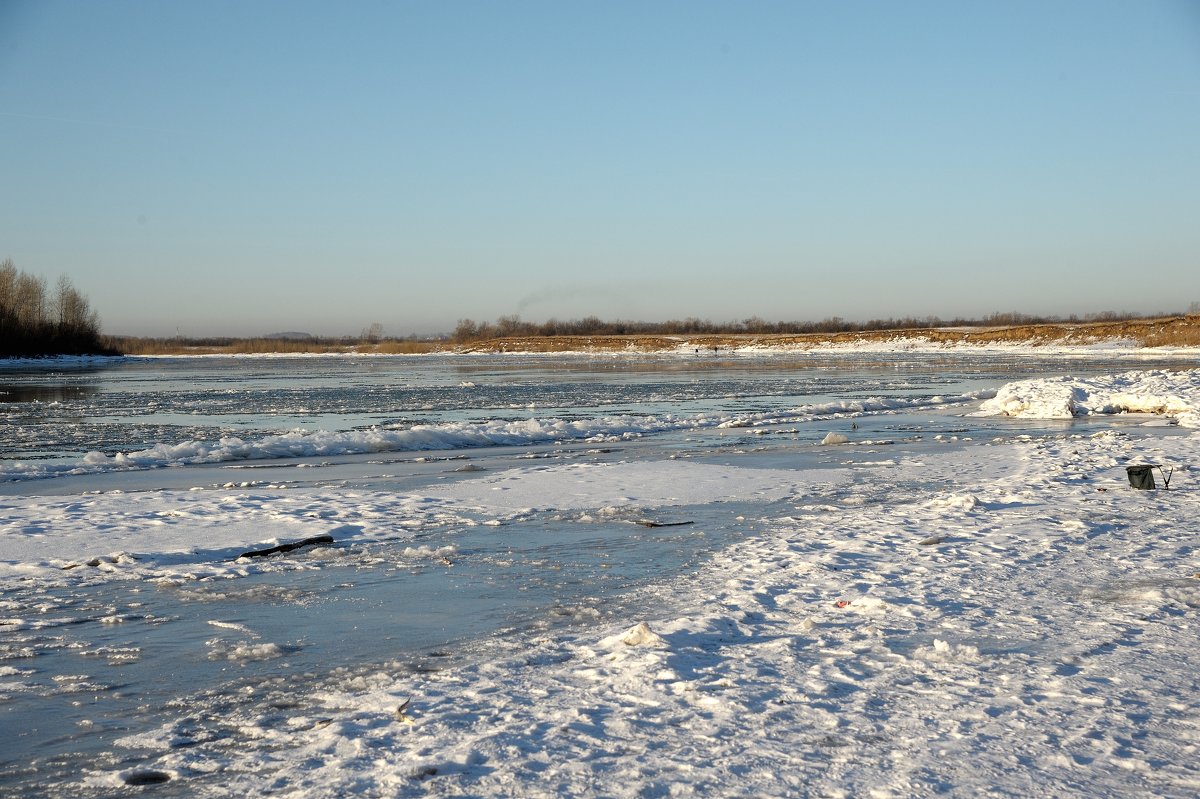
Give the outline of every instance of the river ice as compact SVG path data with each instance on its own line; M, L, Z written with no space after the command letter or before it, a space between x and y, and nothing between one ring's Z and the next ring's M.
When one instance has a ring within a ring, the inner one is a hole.
M1177 422L1200 405L1196 371L1114 371L1038 384L973 376L938 393L884 394L876 407L852 407L862 396L746 401L753 409L686 408L678 417L706 422L467 449L222 460L150 471L59 469L64 476L6 483L0 504L0 718L6 742L0 791L24 795L121 795L142 784L168 796L333 795L661 796L1194 795L1200 787L1195 751L1200 714L1191 662L1200 589L1195 558L1200 438ZM1123 467L1142 462L1173 470L1170 490L1134 491ZM266 559L238 558L247 549L322 534L335 541ZM1038 421L1065 384L1076 402L1071 415ZM1171 405L1125 405L1079 400L1100 396L1173 397ZM832 431L847 442L821 444Z

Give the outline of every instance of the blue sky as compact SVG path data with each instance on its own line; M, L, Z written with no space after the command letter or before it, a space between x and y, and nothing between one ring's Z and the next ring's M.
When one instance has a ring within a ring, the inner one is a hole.
M52 281L67 273L101 314L106 332L157 335L259 334L285 330L347 335L378 321L390 335L450 331L458 318L563 318L858 319L906 315L975 316L1010 310L1041 314L1185 310L1200 299L1200 7L1195 1L915 2L226 2L0 0L0 257Z

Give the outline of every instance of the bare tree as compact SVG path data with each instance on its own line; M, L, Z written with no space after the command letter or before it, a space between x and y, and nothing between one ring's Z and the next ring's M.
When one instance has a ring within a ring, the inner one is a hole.
M463 318L458 321L452 336L453 340L457 342L466 342L474 340L479 337L479 327L471 318Z
M53 303L57 324L61 333L67 335L76 335L92 333L98 333L98 321L94 312L90 309L87 299L76 290L68 277L62 276L57 283Z
M5 259L0 265L0 317L11 314L17 278L19 273L11 259Z
M69 278L60 278L52 294L47 294L45 279L17 270L10 259L0 262L0 357L49 355L71 353L99 353L107 351L99 339L99 319L84 296L75 289Z
M496 322L500 337L517 335L521 332L522 324L519 315L508 315L499 317Z
M383 325L378 322L374 322L361 332L360 339L368 343L377 343L383 338Z
M44 278L27 274L22 272L18 274L15 285L13 306L13 314L18 324L28 327L35 327L42 324L46 321L46 292Z

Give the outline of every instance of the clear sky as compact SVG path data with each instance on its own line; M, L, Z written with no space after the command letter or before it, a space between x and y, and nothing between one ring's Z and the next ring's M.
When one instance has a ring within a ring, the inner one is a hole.
M650 2L338 2L193 0L0 0L0 256L52 282L66 273L101 314L106 332L157 335L259 334L288 330L351 335L377 321L392 335L449 331L458 319L615 317L653 321L694 316L718 321L985 315L998 310L1045 314L1185 310L1200 299L1200 2L1189 0Z

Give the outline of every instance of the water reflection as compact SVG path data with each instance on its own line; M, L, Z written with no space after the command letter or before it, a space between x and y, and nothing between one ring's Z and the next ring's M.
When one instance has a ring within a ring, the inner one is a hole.
M99 389L93 385L47 385L17 384L19 385L0 385L0 403L27 403L38 402L43 403L66 402L83 399L98 393Z

